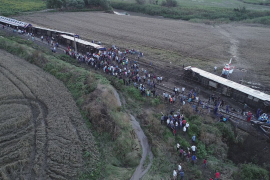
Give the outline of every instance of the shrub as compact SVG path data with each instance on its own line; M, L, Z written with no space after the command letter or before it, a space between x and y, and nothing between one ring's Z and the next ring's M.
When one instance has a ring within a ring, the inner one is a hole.
M229 124L222 123L218 123L217 126L219 130L222 134L223 140L224 141L228 143L234 143L235 141L235 136L233 131L230 127Z
M66 1L64 0L47 0L46 4L47 8L61 8L66 6Z
M188 141L180 136L176 136L176 140L175 138L177 144L179 142L181 146L185 149L188 147L191 147Z
M136 99L137 100L144 101L145 100L140 93L140 91L134 87L132 86L130 87L126 87L125 91L126 90L128 94L128 95Z
M199 142L197 145L197 154L198 158L202 159L206 157L207 156L207 152L205 146L202 142Z
M268 180L269 178L269 172L266 170L254 164L250 163L251 164L243 164L240 169L238 173L236 173L235 178L237 179L254 180Z
M177 1L175 0L165 0L167 1L162 1L162 5L161 3L162 6L172 7L176 7L177 5Z
M145 4L147 2L144 0L136 0L137 3L141 5Z

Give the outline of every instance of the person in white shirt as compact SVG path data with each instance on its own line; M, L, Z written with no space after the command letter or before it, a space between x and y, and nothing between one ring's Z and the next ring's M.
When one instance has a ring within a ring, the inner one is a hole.
M196 151L196 146L194 144L192 147L191 145L192 154L194 155Z
M183 95L185 91L185 87L182 87L182 93Z
M183 129L184 135L186 132L186 126L184 126Z
M186 132L188 132L189 124L190 123L186 122Z
M180 148L180 145L181 144L177 143L177 152Z
M178 172L180 172L182 168L181 165L181 163L179 163L178 168Z
M168 117L167 122L167 126L171 125L170 124L170 119Z
M176 180L177 178L177 171L175 170L173 170L173 180Z

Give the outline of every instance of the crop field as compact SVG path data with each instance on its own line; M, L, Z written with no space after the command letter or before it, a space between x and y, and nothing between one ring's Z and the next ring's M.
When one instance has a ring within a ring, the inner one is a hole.
M41 0L1 0L0 9L0 16L1 14L5 16L6 16L18 13L19 12L35 11L43 9L47 8L46 7L46 2Z
M113 44L120 47L131 48L138 49L144 53L146 61L163 65L171 62L172 65L191 65L211 71L215 65L220 69L228 62L230 58L233 58L232 64L236 69L247 69L244 79L262 82L264 84L270 84L270 78L268 69L269 65L270 37L270 29L259 25L237 24L236 23L215 25L208 25L177 20L173 20L132 15L128 16L121 16L104 13L92 12L84 12L80 13L37 13L30 15L15 17L24 21L59 30L78 33L84 39L100 41L108 46Z
M71 95L61 82L41 69L25 61L2 50L0 50L1 55L0 60L0 119L1 135L0 146L1 156L0 179L6 180L21 179L72 179L77 176L84 163L84 153L90 152L89 156L94 164L99 158L94 139L90 131L86 126L76 105Z

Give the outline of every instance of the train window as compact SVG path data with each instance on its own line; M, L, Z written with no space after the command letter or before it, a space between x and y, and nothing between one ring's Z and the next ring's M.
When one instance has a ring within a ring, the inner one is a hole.
M258 102L260 100L258 98L254 98L253 101Z
M251 100L254 98L250 95L248 95L248 99L252 99Z

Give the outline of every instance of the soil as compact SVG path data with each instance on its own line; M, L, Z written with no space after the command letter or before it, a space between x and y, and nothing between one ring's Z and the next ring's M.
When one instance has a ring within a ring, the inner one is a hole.
M36 13L31 15L21 16L16 18L30 23L64 31L74 32L80 35L84 39L101 41L106 44L114 44L121 47L132 48L138 49L144 52L146 59L156 62L166 62L170 61L174 64L183 65L181 64L196 66L208 70L212 70L215 65L221 70L230 58L234 58L231 65L239 69L245 69L248 71L243 78L248 80L270 84L269 72L267 70L269 66L269 58L270 29L267 27L252 25L231 23L231 24L214 25L196 24L184 21L159 18L152 18L140 16L122 16L96 12L69 12L67 13Z
M0 158L0 179L49 179L72 179L78 176L78 172L82 170L84 163L84 159L83 155L87 151L91 153L93 168L99 158L99 154L95 145L94 138L84 122L76 105L71 95L62 83L52 76L41 69L0 49L0 85L1 89L0 100L0 122L1 126L0 145L0 149L1 153Z
M236 164L240 163L244 163L251 162L255 164L258 164L265 167L269 172L270 170L269 162L270 160L270 155L269 157L270 149L270 141L254 137L254 136L249 135L242 144L232 145L231 145L229 149L228 158L232 160Z

